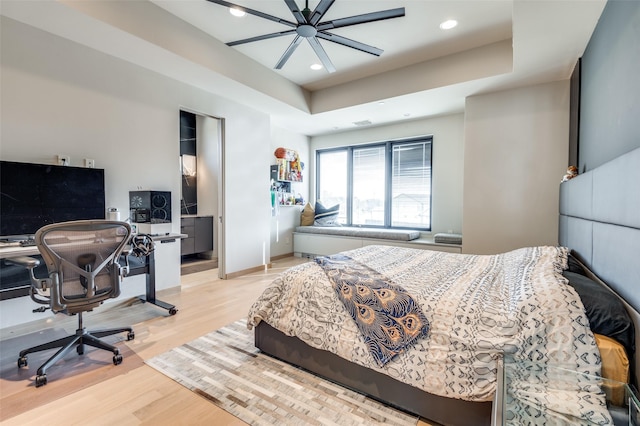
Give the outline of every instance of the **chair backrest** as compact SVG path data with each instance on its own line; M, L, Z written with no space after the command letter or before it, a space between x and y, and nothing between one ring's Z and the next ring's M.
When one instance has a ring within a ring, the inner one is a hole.
M131 235L131 227L126 222L102 220L84 220L58 223L44 226L35 233L35 242L47 267L49 278L50 306L53 312L63 312L69 314L90 310L102 303L106 299L116 297L120 294L121 268L119 260L125 246L129 242Z

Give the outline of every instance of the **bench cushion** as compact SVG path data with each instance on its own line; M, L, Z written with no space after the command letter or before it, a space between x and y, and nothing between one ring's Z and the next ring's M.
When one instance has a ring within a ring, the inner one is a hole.
M329 235L333 235L368 238L407 241L413 240L420 237L420 232L412 230L402 230L390 229L370 228L348 227L341 226L337 227L333 226L300 226L296 228L295 232L302 233L307 233Z
M434 242L438 243L453 244L462 244L462 236L461 234L451 233L436 233L434 236Z

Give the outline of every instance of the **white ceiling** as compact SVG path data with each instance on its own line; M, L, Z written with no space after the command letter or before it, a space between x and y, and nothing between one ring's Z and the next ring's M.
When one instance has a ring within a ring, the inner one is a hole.
M384 53L379 57L323 40L319 41L338 70L330 75L326 70L312 71L309 65L320 62L308 43L302 43L278 74L310 90L327 87L366 76L420 62L454 52L460 51L511 38L512 3L507 1L449 0L441 1L391 0L336 0L320 22L367 13L405 7L405 16L388 20L361 24L329 31L382 49ZM260 35L289 30L291 27L249 14L241 18L232 17L227 8L207 1L151 0L157 5L197 27L224 43ZM273 68L293 39L293 34L282 37L239 45L235 49L269 68ZM294 18L283 0L236 0L230 3L248 7L293 22ZM438 27L441 22L454 17L462 23L458 28L445 32ZM308 5L312 9L319 4L319 0L311 0ZM296 0L299 6L304 8L304 0Z
M383 49L384 53L379 57L321 40L322 45L338 71L334 73L310 70L309 65L319 61L307 43L301 44L281 70L273 70L274 66L293 39L291 35L230 47L223 44L231 41L291 29L284 25L251 15L240 18L233 17L225 7L205 0L153 0L148 1L90 0L2 0L0 12L4 15L240 102L269 113L275 125L303 134L316 135L359 128L354 122L369 121L372 126L429 116L463 111L465 98L480 93L569 78L577 59L582 55L607 0L336 0L322 21L400 7L407 11L404 17L340 28L331 32ZM291 21L295 21L283 0L238 0L231 2ZM452 30L442 31L438 24L447 19L456 19L460 24ZM308 7L314 9L319 1L311 0ZM296 0L301 8L304 0Z

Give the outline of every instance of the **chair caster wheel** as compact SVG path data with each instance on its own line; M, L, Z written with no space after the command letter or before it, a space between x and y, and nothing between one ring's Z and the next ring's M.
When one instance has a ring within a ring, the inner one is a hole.
M129 341L134 339L135 338L135 334L132 330L131 332L128 332L127 336L127 340Z
M79 355L83 355L84 351L84 349L83 345L78 345L76 348L76 350L78 354Z
M37 375L35 379L35 385L36 387L40 387L46 385L47 383L47 379L46 374L42 374L44 375Z
M169 309L169 313L170 315L174 315L179 311L175 308L171 308Z
M18 358L17 365L18 363L18 368L22 368L27 366L28 365L28 361L26 356L21 356L23 357Z
M118 354L113 356L113 363L114 365L118 365L122 363L123 359L122 355Z

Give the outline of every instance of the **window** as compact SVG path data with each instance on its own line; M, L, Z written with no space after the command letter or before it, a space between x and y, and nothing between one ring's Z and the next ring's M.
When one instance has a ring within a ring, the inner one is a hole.
M392 141L367 145L343 147L317 151L317 178L316 199L321 201L327 208L340 203L339 222L346 225L431 230L431 163L432 137L426 137L404 141Z
M333 151L324 151L322 155L322 162L318 156L317 167L318 175L322 177L322 181L318 180L317 200L321 201L325 207L330 207L340 203L340 209L338 219L339 223L347 223L346 206L348 194L348 181L347 177L348 163L347 151L341 149Z

